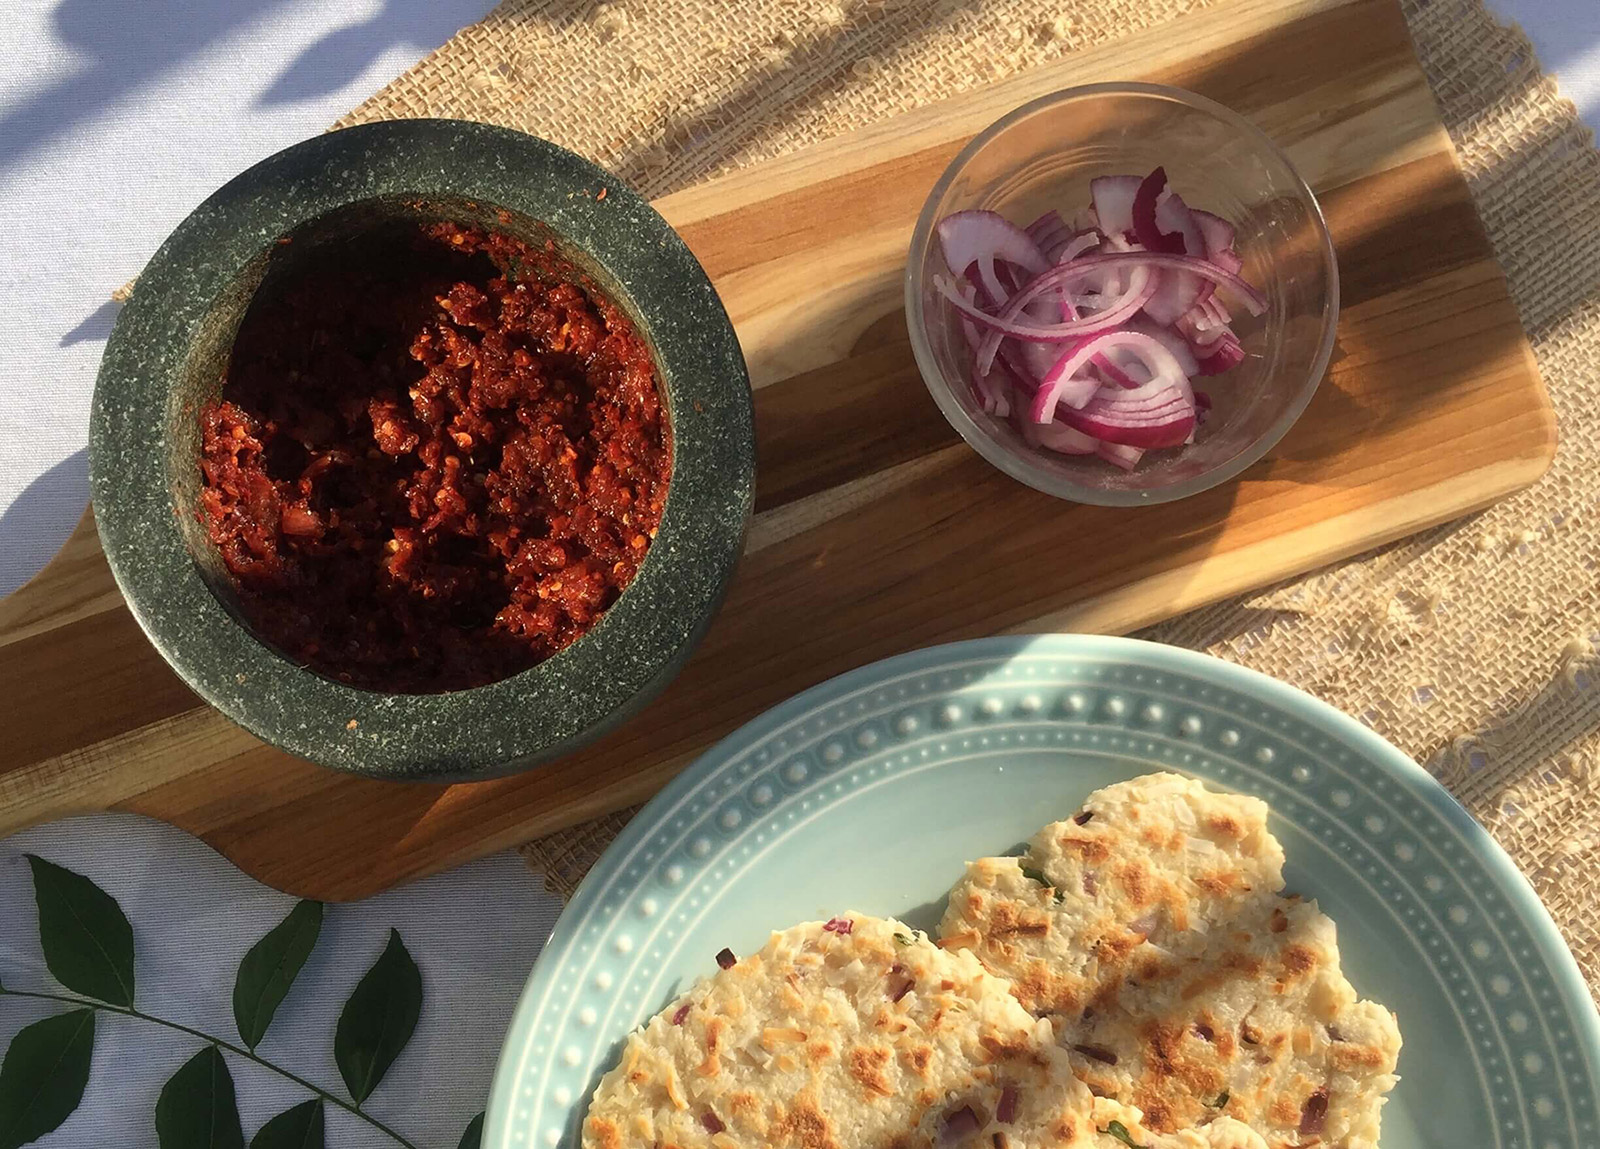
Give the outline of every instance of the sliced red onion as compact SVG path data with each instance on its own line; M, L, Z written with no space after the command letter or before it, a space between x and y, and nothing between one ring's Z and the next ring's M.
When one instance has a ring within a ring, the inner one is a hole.
M1157 277L1148 272L1136 269L1130 279L1130 290L1115 304L1080 320L1045 326L1025 324L1016 318L1029 300L1021 294L999 315L988 314L962 298L942 276L935 276L935 288L960 311L990 330L978 355L978 367L986 372L1000 349L1003 336L1008 334L1032 343L1064 343L1086 335L1109 330L1132 316L1149 296ZM1106 257L1086 257L1055 269L1053 273L1069 279L1081 264ZM1048 284L1039 290L1039 294L1056 285Z
M1020 425L1023 438L1031 446L1070 455L1091 455L1096 453L1098 441L1072 428L1058 422L1041 425L1029 419L1021 419Z
M1103 268L1143 268L1188 272L1213 281L1234 291L1244 302L1252 315L1261 315L1265 310L1268 302L1254 287L1237 275L1195 256L1126 251L1083 255L1064 265L1058 265L1035 277L1011 300L1003 314L1015 308L1017 313L1028 303L1051 288L1079 278L1087 271Z
M1203 329L1199 326L1199 309L1193 309L1181 317L1173 324L1173 329L1186 339L1199 358L1209 353L1206 348L1225 333L1231 334L1231 330L1223 326L1214 326Z
M999 418L1007 418L1012 411L1011 388L1006 378L1007 369L1003 363L996 363L990 371L985 372L978 370L975 354L970 364L975 396L981 409Z
M1143 449L1118 444L1101 442L1096 449L1096 455L1102 459L1113 464L1126 471L1131 471L1136 468L1144 453Z
M1080 296L1084 298L1084 306L1104 306L1105 300L1121 296L1125 290L1123 280L1124 267L1110 266L1096 272L1094 276L1083 281ZM1098 248L1082 253L1086 255L1102 255L1130 253L1139 249L1122 234L1104 234Z
M1212 213L1192 210L1166 183L1165 170L1159 167L1147 177L1102 177L1091 182L1092 206L1077 212L1069 224L1056 210L1044 213L1022 230L990 211L960 212L941 222L937 233L956 282L936 274L933 285L953 306L974 359L971 383L976 403L991 414L1012 415L1028 445L1067 454L1094 454L1118 467L1133 469L1146 449L1189 444L1212 401L1192 388L1190 378L1229 370L1245 356L1217 287L1237 293L1251 314L1262 315L1268 301L1242 278L1234 226Z
M1173 356L1183 374L1193 377L1198 367L1196 355L1187 341L1170 329L1142 317L1135 317L1126 324L1127 329L1150 337L1161 343Z
M691 1007L689 1003L685 1003L672 1015L671 1024L675 1026L681 1025L688 1015Z
M1003 1124L1010 1124L1014 1122L1018 1111L1019 1093L1016 1087L1008 1085L1002 1088L1001 1094L996 1108L995 1117L996 1121Z
M1211 262L1234 274L1242 273L1243 261L1235 250L1236 230L1229 222L1211 213L1197 210L1192 213L1205 241L1205 257Z
M1233 368L1243 361L1246 356L1242 347L1236 339L1231 337L1220 339L1211 345L1213 349L1210 354L1197 362L1195 375L1211 376L1220 374Z
M1159 281L1159 274L1137 268L1130 277L1127 291L1119 296L1100 300L1100 309L1071 321L1049 327L1055 332L1072 332L1076 338L1114 330L1133 317L1148 299ZM1000 332L991 329L979 357L993 345L997 348L1004 341ZM1067 342L1065 338L1061 339L1041 340L1035 335L1020 336L1028 343ZM1085 256L1071 265L1063 265L1056 270L1064 272L1092 257ZM1000 314L1009 322L1016 322L1009 314L1016 304L1011 304ZM1091 268L1090 274L1100 274ZM1042 380L1044 372L1040 372L1038 377Z
M1093 366L1101 372L1107 383L1129 389L1137 388L1143 381L1133 378L1108 353L1098 353L1092 359ZM1081 403L1072 405L1081 407Z
M1053 343L1069 342L1082 336L1111 328L1134 313L1142 303L1135 292L1128 292L1115 308L1110 308L1074 322L1046 325L1037 325L1021 322L1016 317L1022 313L1025 305L1056 284L1047 284L1032 296L1019 304L1021 293L998 315L985 312L974 303L969 302L942 276L935 276L934 287L961 312L981 326L989 329L988 338L998 344L997 335L1010 335L1026 341ZM1066 278L1072 273L1089 274L1095 268L1079 266L1104 257L1094 255L1054 269Z
M1022 316L1032 321L1045 325L1078 318L1078 314L1066 289L1060 289L1042 297L1031 300L1022 310ZM1002 306L1015 296L1025 279L1014 276L1015 265L996 265L1000 280L1007 290L1007 296L1000 302ZM1045 362L1045 368L1054 357L1052 353ZM1034 371L1035 376L1042 373L1042 367ZM998 309L986 301L986 305L992 310Z
M1081 1055L1095 1061L1109 1065L1117 1065L1119 1059L1116 1053L1099 1046L1084 1044L1076 1044L1072 1048Z
M945 261L953 273L963 276L968 268L976 264L982 282L994 299L1003 299L1007 295L998 278L995 263L997 258L1009 261L1036 275L1049 266L1043 255L1026 233L995 212L973 210L954 213L940 221L937 230Z
M1159 324L1168 324L1211 293L1215 286L1213 282L1188 272L1171 272L1163 275L1162 282L1143 310ZM1204 258L1204 241L1189 209L1178 195L1169 192L1155 209L1157 225L1180 237L1178 241L1189 254ZM1173 250L1178 244L1172 244L1165 250Z
M1073 377L1096 355L1118 348L1127 348L1140 355L1151 373L1151 382L1137 388L1120 391L1122 409L1131 410L1145 406L1158 395L1164 396L1169 388L1192 403L1192 397L1186 395L1186 385L1177 384L1183 374L1176 360L1160 343L1148 336L1129 331L1116 330L1085 337L1066 351L1052 369L1053 377L1042 383L1030 407L1029 414L1035 423L1045 424L1053 420L1064 393L1074 393L1076 382ZM1094 431L1068 419L1080 430L1093 435ZM1116 443L1125 440L1113 438Z
M1109 176L1091 179L1090 190L1098 227L1108 235L1120 236L1134 229L1133 205L1142 182L1139 176Z
M1053 263L1058 265L1068 263L1084 254L1098 249L1102 239L1098 231L1089 231L1075 234L1051 254ZM1081 318L1080 310L1070 291L1063 289L1059 294L1060 318L1065 321L1075 321Z
M940 1143L944 1145L953 1145L983 1128L980 1119L969 1105L948 1114L945 1118L940 1136Z
M1050 370L1060 355L1062 344L1053 342L1046 343L1029 340L1004 340L1000 350L1003 354L996 357L1011 367L1014 372L1028 381L1030 392L1037 389L1038 384Z
M1166 188L1167 179L1164 167L1158 166L1140 182L1131 205L1132 230L1135 238L1147 251L1180 254L1203 254L1203 251L1190 244L1187 237L1178 229L1164 230L1158 215L1158 201ZM1188 215L1186 207L1182 214Z
M822 926L825 932L832 932L842 936L849 936L853 930L853 920L845 918L832 918Z
M986 396L1002 417L1010 411L1008 383L1023 386L1029 395L1037 388L1040 379L1054 362L1057 354L1046 345L1027 341L1005 342L999 347L995 358L984 360L976 358L984 353L986 332L978 332L968 314L962 314L960 318L974 352L974 381L986 393L980 396L980 405L985 405ZM968 283L959 289L964 299L981 310L993 312L1003 307L1010 297L994 297L986 290L975 265L967 270ZM1044 324L1056 322L1049 301L1043 298L1032 301L1024 311L1025 318ZM993 378L998 364L1005 366L1000 379Z
M1065 233L1069 230L1065 221L1055 209L1049 209L1022 230L1035 242L1036 246L1042 246L1039 241L1042 236L1048 236L1057 231Z
M1155 217L1157 226L1170 234L1175 233L1183 239L1185 249L1183 253L1208 259L1208 254L1203 233L1191 209L1177 193L1169 191L1159 201L1156 207Z
M1053 262L1057 264L1064 264L1096 249L1102 244L1103 238L1097 230L1077 233L1067 241Z
M1236 230L1233 225L1221 217L1207 211L1192 209L1191 214L1205 242L1204 255L1210 259L1223 252L1233 252L1236 240Z
M1128 926L1130 931L1148 936L1155 930L1159 920L1155 912L1150 912L1130 922Z
M701 1123L710 1134L714 1135L724 1132L726 1127L713 1111L707 1110L701 1115Z
M1048 262L1054 263L1058 260L1061 247L1071 238L1072 231L1057 211L1051 210L1046 212L1026 228L1025 232L1038 248Z
M1107 399L1104 389L1080 411L1063 409L1060 416L1063 422L1099 440L1145 449L1152 449L1184 445L1195 428L1197 413L1192 401L1185 400L1175 383L1167 383L1170 401L1158 406L1129 409L1113 398Z
M737 958L729 948L725 948L718 952L715 959L718 965L721 969L726 970L733 968L737 963Z
M1035 393L1034 402L1038 410L1032 413L1034 423L1044 425L1054 421L1054 404L1062 404L1075 408L1083 408L1099 390L1102 385L1093 376L1082 373L1097 354L1087 345L1104 338L1114 338L1118 333L1112 332L1102 336L1090 336L1077 343L1069 345L1042 379L1040 387Z
M1209 333L1228 324L1232 317L1224 304L1214 295L1208 298L1198 298L1192 306L1186 310L1180 318L1187 320L1201 340L1209 338Z
M1001 418L1009 416L1012 406L1011 397L1013 376L1010 366L1003 360L992 365L990 370L978 370L977 353L982 344L983 335L967 316L959 315L959 320L965 338L972 352L970 371L975 399L982 410ZM970 284L965 287L965 297L971 302L978 288Z
M997 258L994 262L994 277L992 282L986 282L976 261L966 269L969 278L983 286L983 294L986 301L994 298L1009 299L1019 288L1019 279L1013 272L1014 265ZM1026 282L1028 278L1024 277L1020 282Z
M1232 224L1212 213L1192 209L1191 214L1204 242L1203 254L1208 261L1234 274L1242 272L1243 262L1234 250L1236 231ZM1216 285L1207 280L1196 302L1203 302L1209 299Z
M1303 1104L1298 1132L1305 1136L1319 1134L1324 1130L1329 1104L1329 1089L1324 1086L1313 1092Z

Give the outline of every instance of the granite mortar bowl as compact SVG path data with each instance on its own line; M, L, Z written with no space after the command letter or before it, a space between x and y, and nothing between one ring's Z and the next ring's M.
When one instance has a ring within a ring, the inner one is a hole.
M221 712L267 742L325 766L396 780L476 779L513 773L569 753L632 717L679 672L716 612L741 551L754 485L753 409L743 354L720 300L694 256L654 208L603 170L555 145L518 132L460 121L412 120L349 128L291 146L232 179L184 220L149 262L115 325L99 373L91 413L90 462L93 505L103 549L132 612L155 646L187 684ZM634 581L585 636L546 661L496 683L441 694L380 693L345 685L295 663L256 638L238 614L228 574L198 519L200 407L217 396L238 325L273 261L410 219L478 223L524 240L554 239L560 253L628 312L655 353L673 436L672 474L659 531Z

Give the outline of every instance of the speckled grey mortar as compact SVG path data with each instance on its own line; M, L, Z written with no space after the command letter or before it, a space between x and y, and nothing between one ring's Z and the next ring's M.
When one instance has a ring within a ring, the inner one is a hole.
M145 269L111 336L96 385L90 428L91 487L100 537L111 568L138 622L169 663L207 701L259 737L323 765L396 780L482 778L518 771L570 752L631 717L665 686L685 662L716 610L738 558L754 492L753 412L743 355L719 298L687 247L649 205L598 167L550 143L517 132L459 121L410 120L355 127L298 144L246 171L214 194L178 227ZM271 267L348 233L406 215L419 219L480 220L530 240L553 232L565 252L631 313L658 355L673 430L675 463L658 535L634 583L587 636L537 667L492 685L440 695L381 694L336 683L292 662L257 640L235 616L221 563L195 521L200 406L217 394L234 334L253 293ZM515 214L509 226L494 221L500 207Z

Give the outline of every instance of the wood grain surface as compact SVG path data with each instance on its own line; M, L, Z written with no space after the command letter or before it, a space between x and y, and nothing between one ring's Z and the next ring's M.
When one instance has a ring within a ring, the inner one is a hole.
M156 816L198 835L261 880L297 895L352 899L646 798L705 747L770 705L837 673L915 646L999 632L1045 630L1124 631L1382 543L1481 506L1539 477L1554 451L1554 420L1513 306L1393 0L1240 0L659 202L716 282L741 336L756 389L759 468L756 520L730 597L692 663L654 706L600 745L528 776L474 785L391 785L328 772L265 746L201 704L166 667L123 607L87 517L53 564L0 606L0 832L78 812L118 809ZM1334 363L1315 401L1285 441L1237 482L1179 503L1133 510L1071 506L1013 483L962 444L928 398L912 361L900 304L900 275L911 228L930 185L968 137L1022 102L1068 85L1137 77L1189 87L1237 108L1280 142L1321 198L1339 253L1344 302ZM861 411L893 409L896 419L863 419Z

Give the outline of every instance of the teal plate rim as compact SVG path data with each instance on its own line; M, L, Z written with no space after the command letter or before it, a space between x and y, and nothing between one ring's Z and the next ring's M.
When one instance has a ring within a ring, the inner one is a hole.
M1315 698L1258 672L1182 648L1104 636L1042 635L986 638L915 650L847 672L788 699L727 736L674 779L630 822L585 878L545 946L515 1009L493 1080L483 1144L494 1149L574 1148L590 1088L612 1062L620 1040L682 987L674 946L714 914L722 882L795 835L824 834L828 804L937 766L950 743L985 755L1074 754L1126 761L1126 775L1169 768L1262 797L1323 845L1394 915L1418 951L1425 933L1440 987L1461 1026L1487 1114L1480 1149L1560 1149L1600 1144L1600 1013L1552 918L1508 855L1432 776L1370 729ZM1396 862L1420 874L1415 886L1397 882Z

